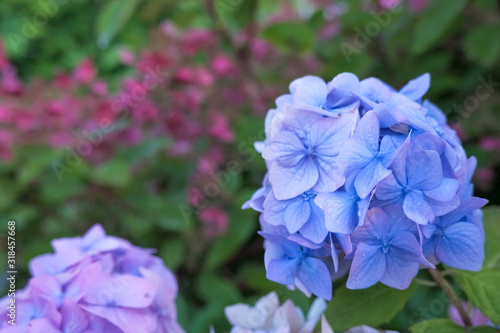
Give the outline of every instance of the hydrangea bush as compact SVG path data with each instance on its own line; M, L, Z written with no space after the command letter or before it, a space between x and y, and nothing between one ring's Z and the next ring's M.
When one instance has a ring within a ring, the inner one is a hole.
M430 74L425 74L411 81L398 91L376 78L359 79L351 73L341 73L328 83L317 77L305 76L290 83L290 93L276 99L276 108L269 111L265 121L266 140L254 144L265 160L268 170L262 186L244 206L260 212L261 234L265 239L265 263L268 279L329 300L332 295L332 281L348 272L347 287L353 289L367 288L379 282L398 289L406 289L421 267L433 268L439 263L464 270L479 271L484 258L484 237L481 208L488 200L473 197L471 179L476 166L475 157L467 158L458 136L447 124L445 115L437 106L422 98L430 87Z
M32 277L25 289L17 291L15 298L5 296L1 301L0 332L65 333L168 333L180 333L185 332L177 322L176 300L178 288L176 279L172 272L166 267L161 259L153 255L151 250L134 246L124 239L106 235L101 225L94 225L83 237L55 239L51 242L56 254L43 254L33 259L30 263ZM15 325L9 324L11 300L15 300Z

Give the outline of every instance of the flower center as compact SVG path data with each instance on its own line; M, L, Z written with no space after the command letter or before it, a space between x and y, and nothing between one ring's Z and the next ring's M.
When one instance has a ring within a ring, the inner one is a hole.
M314 199L316 196L317 195L309 190L306 191L302 193L303 200L308 201L311 199Z

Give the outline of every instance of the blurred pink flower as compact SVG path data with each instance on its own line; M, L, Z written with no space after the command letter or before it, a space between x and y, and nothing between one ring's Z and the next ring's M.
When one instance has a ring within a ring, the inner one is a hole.
M229 142L233 141L234 137L233 132L231 131L228 118L226 116L214 111L209 113L209 119L210 127L208 130L209 135L215 138L217 138L224 142Z
M385 9L391 9L396 7L400 4L401 0L380 0L380 6Z
M230 58L222 54L218 54L212 61L211 66L215 73L219 75L227 75L232 73L235 69L233 64Z
M430 0L409 0L409 5L411 9L418 12L421 11L425 10L429 4Z
M97 81L92 84L92 90L96 95L101 96L105 96L108 92L107 85L105 81L99 80L101 81Z
M485 150L488 151L500 151L500 138L494 137L485 137L480 140L480 147Z
M215 207L210 207L200 211L199 216L200 220L204 223L204 232L205 236L209 238L213 238L225 233L227 229L229 223L229 219L226 213L222 209Z
M135 56L129 49L123 48L119 50L119 56L122 63L126 65L133 65L135 61Z
M78 65L75 71L74 75L77 82L84 83L84 84L89 83L93 81L96 75L96 69L91 59L87 58L84 58Z

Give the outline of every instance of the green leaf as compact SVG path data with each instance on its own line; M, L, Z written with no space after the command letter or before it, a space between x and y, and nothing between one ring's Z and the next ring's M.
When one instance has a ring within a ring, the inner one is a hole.
M163 245L159 254L164 261L167 267L174 271L179 267L183 260L186 253L186 245L182 239L170 239Z
M466 294L469 301L471 303L480 309L484 315L497 325L500 324L500 271L489 271L484 269L479 272L457 271L455 274L461 284L462 288Z
M129 166L126 162L118 159L113 159L107 163L102 165L98 167L92 175L92 179L97 183L103 185L119 188L125 187L130 184L131 180L132 180L131 173Z
M314 31L311 27L297 22L282 22L265 28L262 32L262 37L276 46L289 52L302 53L312 49L315 40Z
M407 300L411 297L417 286L416 282L405 290L400 290L389 287L380 283L367 289L351 290L344 286L336 290L334 295L325 313L327 319L335 331L343 331L349 328L361 325L366 325L376 327L388 322L403 308Z
M500 24L484 24L476 27L473 30L469 31L465 38L464 43L465 52L471 61L476 61L483 65L488 67L494 64L498 60L500 53L500 39L497 35L500 30Z
M239 291L234 284L230 281L218 276L211 272L203 271L198 275L196 286L198 295L207 302L221 304L225 306L236 303L240 300L241 296Z
M96 27L97 31L97 40L99 47L106 48L119 31L124 27L134 12L140 0L111 0L101 9L98 15Z
M39 176L46 170L50 169L51 163L58 161L63 152L59 150L41 149L39 148L34 150L30 149L26 150L28 157L24 163L18 175L18 180L20 185L25 185L27 184Z
M411 327L410 330L413 333L438 333L436 332L443 333L466 333L465 328L452 321L448 319L432 319L434 320L423 321Z
M444 35L448 28L460 14L467 1L465 0L441 0L439 1L432 1L422 16L418 20L414 32L414 38L411 50L413 54L418 54L427 50Z
M485 258L484 262L483 267L500 269L500 242L498 241L500 238L500 207L496 206L489 206L483 209L483 221L485 232L486 237L485 246Z
M237 215L232 215L228 232L213 242L207 257L206 264L207 268L214 268L231 258L251 237L253 235L258 224L254 214L241 212Z

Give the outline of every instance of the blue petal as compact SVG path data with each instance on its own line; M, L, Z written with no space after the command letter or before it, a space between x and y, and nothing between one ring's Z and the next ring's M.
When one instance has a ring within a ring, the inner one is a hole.
M376 103L382 103L389 100L392 94L393 88L392 88L382 81L376 78L371 77L361 81L360 86L360 91L362 95L368 98L372 101Z
M416 237L412 232L408 231L402 231L394 235L391 234L392 238L390 245L390 254L393 256L405 261L411 262L415 262L432 267L423 256L421 247L420 243Z
M455 196L457 192L459 187L459 183L457 180L450 178L443 178L441 184L437 187L431 190L424 191L425 195L430 198L434 200L441 201L449 201Z
M311 202L310 207L310 217L306 223L300 228L300 234L306 238L314 243L318 244L324 241L328 234L328 231L325 226L324 212L315 204Z
M310 257L306 257L301 263L298 272L297 277L309 291L317 296L325 299L330 300L332 296L332 280L329 271L324 262L318 259Z
M264 201L263 208L264 208L263 213L263 217L266 222L273 225L285 225L284 214L287 207L293 202L298 199L281 200L277 200L274 195L272 189Z
M296 258L292 259L275 259L271 260L267 269L266 276L269 280L285 285L289 285L294 283L295 278L300 262L300 258Z
M350 234L356 227L359 221L357 215L356 197L353 196L343 191L338 191L331 193L321 193L315 198L315 202L321 207L323 208L325 216L325 221L326 229L331 232L336 233Z
M381 279L385 272L386 268L386 256L381 249L381 247L376 245L369 245L365 243L360 243L357 247L350 270L346 288L353 289L360 289L367 288L377 283Z
M347 141L343 146L337 158L337 162L338 166L343 172L346 177L353 172L357 171L368 164L368 163L374 159L374 154L359 140L354 138Z
M482 207L488 203L488 200L476 197L472 197L462 200L459 207L451 212L441 217L441 220L449 224L455 223L459 221L467 215L471 214L474 211Z
M327 88L326 84L321 78L313 76L306 76L295 80L291 83L289 88L291 93L293 97L293 104L298 106L305 105L310 105L318 107L322 107L326 103Z
M318 179L312 190L316 192L332 192L336 190L341 187L345 183L345 179L340 170L336 166L336 157L322 156L316 156L316 164L318 175Z
M276 161L281 167L293 167L305 157L307 151L304 145L296 135L289 131L282 131L275 135L272 142L263 149L263 158L269 161Z
M292 234L296 232L309 220L311 213L311 208L309 203L299 198L299 199L289 204L285 210L284 215L284 220L286 224L287 230Z
M405 197L403 204L403 209L406 215L412 220L419 224L425 225L429 222L433 222L435 217L434 212L432 208L425 199L422 193L416 192L409 192Z
M381 181L377 185L375 192L376 197L381 200L396 200L400 199L403 195L403 188L397 181L395 177L394 172L389 175Z
M428 190L434 189L441 184L443 176L440 155L434 151L415 151L408 157L407 164L407 171L408 187L413 189Z
M425 73L417 78L410 81L398 92L406 96L411 100L416 101L423 97L428 90L430 86L430 73Z
M418 272L419 267L418 263L405 260L398 257L392 256L390 255L386 257L386 270L380 281L384 284L393 288L400 289L405 289L409 286L411 282Z
M480 271L484 260L484 240L480 229L472 223L464 222L460 222L452 225L446 229L444 235L437 240L436 251L437 258L445 264L452 267L460 269L475 271Z
M343 142L349 138L354 125L354 113L348 113L336 118L323 118L311 125L309 148L312 148L314 156L331 157L338 155Z
M389 170L383 167L381 161L378 159L373 159L371 163L364 167L358 174L355 179L354 184L359 197L363 199L367 197L377 184L382 180L390 175L392 171Z
M317 183L319 175L318 173L318 169L313 160L309 157L304 157L295 167L287 168L281 167L275 162L271 165L270 174L270 179L275 197L279 200L286 200L297 196L310 189Z

